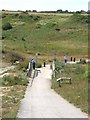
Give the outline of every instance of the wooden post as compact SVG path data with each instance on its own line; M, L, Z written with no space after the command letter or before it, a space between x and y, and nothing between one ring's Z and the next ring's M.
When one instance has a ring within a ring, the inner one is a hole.
M29 61L28 69L30 69L30 63Z
M28 69L29 69L28 76L30 77L31 76L32 68L32 64L33 63L29 62Z
M55 79L55 64L54 59L52 65L53 75Z
M44 61L44 68L46 64Z
M70 85L71 83L71 77L70 79Z
M59 87L61 87L60 80L59 81Z

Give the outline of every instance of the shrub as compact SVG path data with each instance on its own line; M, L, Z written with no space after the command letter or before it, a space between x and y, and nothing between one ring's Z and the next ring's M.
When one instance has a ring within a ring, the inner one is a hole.
M20 63L18 66L19 71L21 69L25 72L28 67L28 63L29 64L27 60L25 60L21 62Z
M32 12L37 12L37 10L33 10Z
M55 63L55 70L59 72L61 70L65 68L64 63L60 61L56 60Z
M8 22L2 26L3 31L4 30L7 30L12 29L12 25Z
M2 54L5 54L5 50L3 48L2 50Z
M22 14L28 14L28 11L23 11Z
M37 24L36 28L38 29L41 28L41 24Z
M40 17L41 16L32 16L32 17L34 21L38 21Z
M18 85L22 85L27 86L29 81L27 81L29 80L25 78L20 75L16 76L12 76L4 77L2 80L2 85L5 86L9 86Z
M36 68L41 68L42 66L42 64L40 63L36 63Z
M25 41L25 39L26 38L22 37L22 41Z
M88 20L88 16L85 16L80 14L74 13L71 17L71 18L73 21L74 22L78 22L85 23L90 22Z
M21 56L16 53L12 53L11 58L11 62L14 63L17 61L22 60L23 60L22 56Z
M36 21L38 20L38 16L33 16L33 20Z
M23 61L24 59L25 58L21 55L13 51L10 52L10 50L6 55L6 57L7 61L12 63L12 64L16 62L17 61Z
M5 36L2 36L2 40L6 38Z
M2 18L5 18L6 16L7 15L2 15Z
M16 17L20 15L18 14L13 15Z

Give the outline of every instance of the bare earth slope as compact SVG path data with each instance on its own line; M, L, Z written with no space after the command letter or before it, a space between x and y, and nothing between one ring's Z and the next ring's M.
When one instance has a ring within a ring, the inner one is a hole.
M55 92L51 89L51 77L52 71L50 69L50 65L48 65L44 68L41 68L41 73L39 73L38 77L35 78L33 84L31 88L29 84L26 91L25 97L21 102L21 103L17 116L17 118L88 118L88 116L84 113L80 111L81 110L75 107L71 104L69 103Z

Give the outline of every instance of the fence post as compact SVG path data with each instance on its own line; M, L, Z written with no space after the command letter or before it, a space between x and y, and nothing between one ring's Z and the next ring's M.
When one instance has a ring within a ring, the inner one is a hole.
M30 61L28 67L29 71L28 76L30 77L31 76L32 68L32 63Z
M55 77L55 61L53 60L52 67L53 73L54 79Z
M61 87L60 80L59 81L59 87Z

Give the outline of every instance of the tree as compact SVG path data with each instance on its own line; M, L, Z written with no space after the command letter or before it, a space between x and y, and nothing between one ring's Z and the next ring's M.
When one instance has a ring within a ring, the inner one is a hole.
M65 13L68 13L68 10L65 10Z
M37 12L37 10L33 10L32 12Z
M56 11L59 13L62 13L62 10L60 9Z
M26 12L31 12L31 10L26 10Z
M76 11L77 14L82 13L80 11Z

